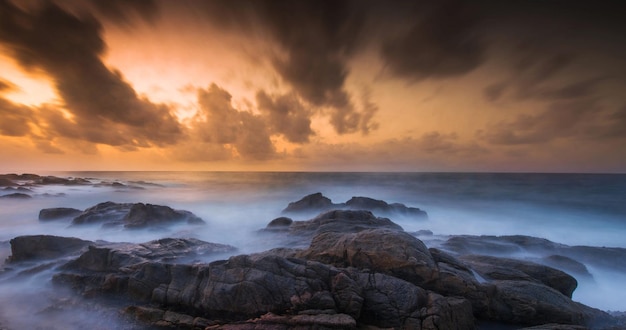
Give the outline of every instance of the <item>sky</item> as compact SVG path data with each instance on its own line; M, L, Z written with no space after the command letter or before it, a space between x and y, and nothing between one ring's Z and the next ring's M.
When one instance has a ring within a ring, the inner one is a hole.
M535 0L413 1L335 0L296 1L286 0L58 0L0 0L0 172L99 170L374 171L585 172L626 173L626 5L621 1Z

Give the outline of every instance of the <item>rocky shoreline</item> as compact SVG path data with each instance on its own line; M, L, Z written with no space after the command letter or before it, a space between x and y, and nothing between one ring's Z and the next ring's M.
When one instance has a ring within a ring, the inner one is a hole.
M345 203L333 210L321 194L313 194L289 205L286 214L295 206L312 212L317 206L322 213L310 220L298 221L283 216L273 220L257 234L277 243L278 248L259 253L237 255L236 247L187 238L166 238L138 244L82 240L78 238L38 235L16 237L10 241L11 251L0 274L0 281L22 281L46 274L53 286L71 290L65 304L55 306L61 310L88 303L104 310L114 309L129 321L129 328L232 329L519 329L623 329L626 325L623 315L610 314L571 300L579 276L592 276L585 265L609 265L620 272L626 270L626 249L568 246L529 236L454 236L430 249L417 235L406 232L390 219L376 216L369 208L379 211L387 205L401 206L362 197L356 199L362 209L347 207ZM167 223L166 219L194 223L202 221L190 212L144 203L125 204L102 203L84 211L68 209L42 210L44 221L63 219L76 225L85 219L136 229ZM503 257L503 252L532 252L532 259ZM425 212L402 205L404 209L421 215L415 218L424 220Z

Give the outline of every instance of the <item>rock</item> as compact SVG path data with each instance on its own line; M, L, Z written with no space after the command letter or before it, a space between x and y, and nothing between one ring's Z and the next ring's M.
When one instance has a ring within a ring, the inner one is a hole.
M77 216L72 221L73 225L100 223L105 226L123 226L128 229L141 228L152 226L166 225L183 222L190 224L204 224L204 221L189 211L179 210L174 210L170 207L150 204L136 203L123 203L105 202L89 208Z
M546 239L520 235L515 235L511 236L456 236L452 237L442 244L442 248L460 254L479 254L497 256L516 254L522 254L529 255L540 258L552 255L559 255L570 258L578 262L591 266L600 267L626 272L626 248L593 247L587 246L570 246L553 242Z
M592 275L584 264L577 261L571 258L565 256L559 255L550 255L537 260L538 262L564 271L580 277L590 279L594 277Z
M274 228L289 227L293 222L292 218L284 217L274 218L267 226L266 229Z
M10 193L12 194L8 194L0 196L0 199L31 199L32 197L32 196L27 194L21 193Z
M304 197L296 202L291 202L283 211L283 213L323 212L333 209L350 210L365 210L376 213L381 213L387 215L394 215L398 214L406 216L411 216L421 218L427 217L426 212L418 208L410 207L400 203L396 203L388 204L387 202L367 197L353 197L345 203L335 204L328 198L318 192Z
M9 178L1 177L0 178L0 187L8 187L17 186L17 184L10 179Z
M518 330L588 330L589 328L585 326L567 324L563 324L549 323L551 324L546 324L535 326L529 327L525 327Z
M383 228L401 231L403 228L386 218L375 217L371 212L367 211L334 210L323 213L312 219L307 221L294 221L289 227L289 234L293 235L308 236L312 236L319 233L328 232L352 233L368 229Z
M496 281L497 292L491 303L491 319L517 324L538 325L552 323L579 325L590 325L601 320L611 318L608 314L577 303L554 289L539 283L528 281Z
M142 228L158 224L165 224L179 222L186 222L189 224L206 224L203 220L188 211L180 210L173 210L171 207L150 204L134 203L124 218L123 220L125 228Z
M310 260L314 260L340 267L355 267L361 269L367 269L395 276L416 284L422 284L432 281L436 275L436 265L426 246L420 240L409 234L399 230L379 229L367 229L354 233L340 233L329 231L320 233L314 237L308 249L298 253L299 257Z
M45 259L53 259L77 253L85 248L93 242L76 238L52 236L48 235L34 235L32 236L20 236L10 240L12 254L8 259L10 263L25 261Z
M504 280L527 281L541 283L556 290L570 298L577 285L576 279L568 274L557 269L527 261L505 258L477 255L469 255L459 257L463 261L483 277L492 280Z
M66 208L63 207L59 208L49 208L40 210L38 219L41 221L55 220L75 217L76 216L82 213L82 211L77 209L71 208Z
M422 218L427 216L426 212L418 208L410 207L400 203L395 203L389 204L382 200L378 200L367 197L353 197L345 203L345 204L348 209L359 210L368 210L375 213L396 214L407 216L412 216Z
M322 195L323 194L320 192L308 195L297 201L289 203L287 207L281 212L286 213L294 213L303 212L318 211L316 212L329 210L336 206L330 199Z

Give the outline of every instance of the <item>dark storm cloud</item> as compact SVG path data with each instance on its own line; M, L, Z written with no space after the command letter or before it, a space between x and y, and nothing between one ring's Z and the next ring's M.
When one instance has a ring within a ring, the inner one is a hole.
M413 2L414 6L405 13L393 13L397 17L402 19L395 24L400 24L403 29L387 36L382 42L381 55L384 62L392 75L414 81L430 78L452 77L466 74L481 65L485 59L486 46L476 28L479 20L472 8L462 1L446 0L437 2L417 1Z
M130 26L134 24L136 17L140 17L149 22L153 22L159 12L159 7L155 0L150 0L89 0L89 2L95 9L99 13L105 18L119 24Z
M289 141L295 143L304 143L309 142L309 138L315 134L311 128L311 122L310 117L311 113L310 109L300 102L297 96L293 94L277 95L269 95L264 91L257 92L256 98L259 109L267 118L268 123L274 133L281 134Z
M273 56L271 63L283 80L293 87L300 97L314 106L328 109L331 124L339 134L358 132L360 127L370 125L366 122L370 117L361 114L352 103L350 94L345 90L345 82L349 71L346 63L360 40L364 16L358 2L342 0L338 1L266 1L211 1L201 4L213 22L223 27L243 30L245 34L253 35L258 34L257 28L266 32L274 43L282 48L281 54Z
M205 90L201 88L198 92L198 100L200 109L193 121L193 128L195 132L204 142L219 145L232 145L243 159L263 160L275 157L275 150L270 138L270 132L263 118L246 111L241 111L234 108L231 101L232 97L230 93L213 83Z
M478 137L489 143L503 145L536 144L546 143L561 138L592 140L597 139L603 140L620 139L626 139L626 106L613 110L604 105L597 99L584 98L580 99L552 102L542 111L537 114L531 115L526 114L520 115L514 120L501 122L477 133Z
M163 145L176 142L183 130L177 120L166 106L155 104L138 96L134 90L123 78L120 72L109 70L100 59L106 47L101 35L101 24L93 16L76 17L57 6L49 3L31 12L22 11L7 1L1 1L0 6L0 41L14 56L20 65L27 69L42 69L52 77L56 88L67 108L75 117L72 122L77 126L69 131L76 131L72 135L87 139L92 142L120 145L126 144L138 146ZM60 119L55 121L53 126L67 126L71 123Z

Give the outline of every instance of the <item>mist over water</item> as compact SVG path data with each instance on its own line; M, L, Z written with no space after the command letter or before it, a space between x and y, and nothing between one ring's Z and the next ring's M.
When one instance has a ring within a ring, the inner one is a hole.
M526 235L545 238L562 244L615 247L626 247L626 175L554 174L372 173L304 173L202 172L73 172L69 173L48 173L56 176L88 178L92 182L117 182L144 189L107 186L72 186L50 185L33 187L33 198L26 200L0 199L0 258L5 259L10 253L9 240L20 235L43 234L78 237L83 239L139 243L166 237L191 237L210 242L233 245L238 248L237 254L262 251L278 246L266 236L256 233L279 215L288 204L312 193L321 192L335 203L345 202L354 196L364 196L421 208L428 212L429 220L422 220L399 216L389 216L408 232L431 230L434 236L420 237L430 248L446 240L446 235ZM158 229L132 230L94 226L70 226L70 220L39 222L38 215L42 208L69 207L83 210L104 201L152 203L190 211L206 221L206 226L181 225ZM605 310L626 310L626 301L613 297L615 292L626 292L626 275L602 269L588 267L594 280L579 279L579 287L574 294L574 300ZM3 302L18 301L15 286L0 281L0 298ZM22 286L22 293L44 289L47 279L41 279L39 286ZM0 310L0 320L10 320L14 313L3 306ZM317 214L293 215L294 220L308 220Z

